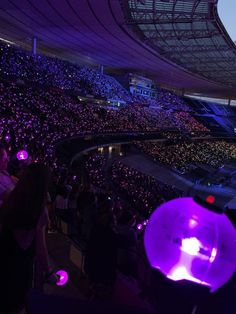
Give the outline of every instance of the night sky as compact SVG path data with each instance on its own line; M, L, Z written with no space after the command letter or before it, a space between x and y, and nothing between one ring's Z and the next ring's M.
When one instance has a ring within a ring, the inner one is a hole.
M236 14L236 1L234 0L219 0L218 5L218 11L220 18L221 18L226 29L234 42L236 41L236 26L235 22Z

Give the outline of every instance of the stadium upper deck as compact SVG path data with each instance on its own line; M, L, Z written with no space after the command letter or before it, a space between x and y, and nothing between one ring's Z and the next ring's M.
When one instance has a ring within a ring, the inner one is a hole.
M32 0L1 0L0 5L0 37L10 40L22 46L30 48L31 43L29 39L37 36L39 51L48 53L71 60L104 65L111 68L136 71L152 75L161 84L191 92L200 93L205 95L232 98L236 98L236 49L220 20L217 13L217 0L211 0L98 0Z

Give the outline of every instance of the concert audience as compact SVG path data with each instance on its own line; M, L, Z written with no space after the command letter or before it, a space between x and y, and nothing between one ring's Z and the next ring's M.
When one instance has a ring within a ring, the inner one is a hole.
M105 154L93 153L87 160L85 164L85 168L88 175L88 179L89 179L91 185L95 186L95 187L105 191L108 187L107 180L105 174L105 170L106 164L108 160L106 155Z
M111 298L114 285L116 277L117 265L117 253L119 240L118 239L118 235L115 230L115 218L112 212L112 203L108 200L104 201L99 205L101 205L99 213L96 218L89 237L85 258L85 270L87 274L90 281L90 291L93 296L100 299L104 299Z
M182 142L174 145L170 145L166 146L154 141L149 142L145 141L146 142L136 142L137 147L147 154L151 156L155 160L183 173L188 172L193 165L197 165L202 164L208 165L214 168L219 168L227 161L236 160L236 149L235 145L228 143L224 141L218 141L190 142Z
M137 142L137 147L158 161L186 173L192 163L203 163L215 167L221 166L226 160L235 159L236 151L234 146L223 141L196 143L186 142L186 138L199 133L211 134L208 129L191 116L192 111L181 98L171 92L159 89L156 99L151 100L141 97L133 96L111 76L101 74L97 70L87 67L80 67L69 62L44 56L34 56L24 51L8 45L0 44L0 140L7 147L0 146L0 236L1 252L0 267L5 270L0 282L0 296L4 299L0 303L0 311L18 311L24 308L25 295L28 291L33 274L33 262L36 258L35 285L41 288L50 269L45 243L45 229L48 224L48 215L45 209L48 200L48 168L41 164L47 164L52 172L54 179L54 191L51 203L51 226L55 229L54 212L60 218L74 223L73 230L78 227L80 237L86 244L85 270L89 278L91 296L103 299L111 298L118 265L124 274L136 276L136 252L138 245L137 223L147 219L156 207L166 201L181 195L174 187L162 183L117 160L111 165L111 177L107 178L107 156L100 154L90 154L85 164L85 170L89 183L81 188L78 183L68 179L68 169L59 162L55 154L55 144L62 139L74 136L124 132L154 132L161 131L173 144L165 147L153 142ZM124 101L127 105L114 109L94 104L93 100L83 104L76 96L88 94L106 100ZM15 159L15 154L21 149L27 150L33 163L29 166ZM20 177L18 182L8 174L8 152L12 161L11 173ZM120 199L115 201L106 193L111 185L114 189L112 197L119 195ZM175 135L167 132L171 129L181 131L182 135ZM52 276L52 281L58 280Z
M119 192L123 194L124 196L137 212L143 216L141 217L149 218L151 212L159 205L167 200L178 197L180 194L175 188L162 183L158 182L152 177L144 174L135 169L128 166L119 161L115 161L112 166L112 180L114 184L117 188Z

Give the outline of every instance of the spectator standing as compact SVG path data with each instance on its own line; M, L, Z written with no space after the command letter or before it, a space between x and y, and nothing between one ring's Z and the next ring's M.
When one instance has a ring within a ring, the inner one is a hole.
M90 283L90 287L93 298L104 299L108 299L112 297L113 288L116 280L117 256L118 240L118 236L114 229L115 220L108 201L107 204L103 204L99 215L91 233L88 243L85 258L85 272L87 273Z
M12 178L11 177L7 171L8 163L8 156L7 152L4 147L5 146L0 145L0 206L1 206L3 202L7 197L7 196L13 189L15 185L16 182L17 181Z
M21 313L24 311L26 294L32 285L33 279L33 271L35 260L41 265L41 277L47 274L50 270L47 250L45 242L45 228L48 222L48 217L45 210L48 185L49 170L46 166L38 164L32 164L25 169L24 173L15 187L1 207L0 216L0 243L1 251L0 268L2 272L0 284L0 312L8 312Z

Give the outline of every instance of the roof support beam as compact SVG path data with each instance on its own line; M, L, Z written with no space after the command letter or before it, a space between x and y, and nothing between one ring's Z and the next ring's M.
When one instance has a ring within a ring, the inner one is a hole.
M166 40L172 40L177 39L182 41L192 39L207 38L215 36L219 36L219 34L218 30L214 30L210 31L206 30L166 30L150 31L148 30L143 32L147 38L147 41L152 40L159 40L163 38Z
M172 54L181 53L185 54L194 53L199 53L212 52L216 52L220 51L225 52L229 51L230 49L228 46L224 45L216 46L216 47L212 45L193 45L187 46L183 45L177 46L172 45L167 45L165 46L159 46L159 48L163 50L165 54L174 55Z
M167 16L164 18L159 18L161 19L151 17L147 18L146 17L138 19L130 19L126 21L126 24L131 25L136 25L143 24L147 25L160 24L175 24L179 23L183 24L183 23L202 22L206 22L206 19L202 18L195 18L187 17L175 16L177 17L171 16ZM214 21L214 18L208 18L208 21Z

